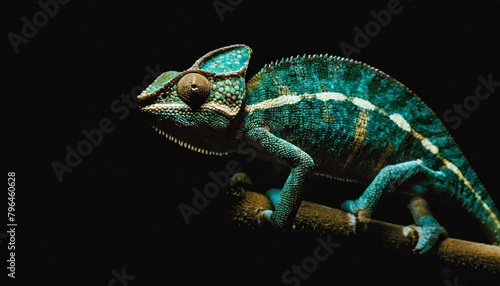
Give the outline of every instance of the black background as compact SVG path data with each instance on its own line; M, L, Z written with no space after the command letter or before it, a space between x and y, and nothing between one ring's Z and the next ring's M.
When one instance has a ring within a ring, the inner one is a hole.
M192 204L193 190L211 181L208 172L223 170L227 161L241 157L211 157L186 150L154 133L136 108L129 108L130 114L112 111L111 103L141 86L147 67L183 71L208 51L230 44L245 43L254 50L246 78L256 73L266 62L301 54L342 54L339 45L343 42L354 45L355 27L362 29L374 18L369 12L385 9L388 1L269 1L265 3L250 1L233 1L234 7L220 18L211 1L124 1L108 4L95 1L71 1L59 7L59 11L15 52L7 36L9 31L22 36L22 16L30 20L42 8L34 1L1 1L2 70L1 83L3 157L4 179L9 171L16 171L16 260L16 285L122 285L113 279L113 270L135 276L127 285L282 285L281 275L294 264L300 264L318 245L314 238L261 235L257 232L243 232L227 225L217 215L217 197L186 225L178 209L180 203ZM351 57L381 69L410 87L442 118L444 112L474 93L480 75L499 81L499 1L401 1L402 11L363 48ZM364 246L354 240L345 242L300 285L453 285L499 285L500 279L443 265L430 258L403 255L376 244ZM457 129L452 129L450 121L445 123L496 202L500 203L498 89L491 97L483 101ZM81 131L97 128L102 118L109 118L115 127L89 155L59 182L51 165L55 161L65 164L66 146L74 148L85 138ZM478 241L485 240L470 218L454 205L435 202L433 211L452 236ZM357 197L362 188L323 179L313 179L307 190L306 198L337 207L344 199ZM385 196L375 216L397 223L410 224L411 218L400 197ZM274 169L260 162L242 165L247 172L254 172L268 184L280 184L284 175L268 176ZM7 260L6 240L2 239L2 264ZM6 218L7 206L4 202L2 213Z

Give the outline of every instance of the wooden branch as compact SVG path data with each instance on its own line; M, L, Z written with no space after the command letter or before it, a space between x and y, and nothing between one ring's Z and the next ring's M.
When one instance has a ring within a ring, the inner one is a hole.
M294 232L317 235L331 235L344 238L362 235L378 242L387 248L409 253L413 253L412 249L418 240L418 232L412 227L398 225L368 218L360 220L353 215L344 211L307 201L303 201L296 217ZM462 267L466 266L471 269L493 273L500 273L500 247L481 243L473 242L452 238L445 238L436 249L424 255L431 255L450 266ZM256 192L248 191L239 186L230 188L228 193L231 201L231 206L228 212L232 219L238 226L253 229L263 229L269 226L257 210L272 209L271 204L265 195Z

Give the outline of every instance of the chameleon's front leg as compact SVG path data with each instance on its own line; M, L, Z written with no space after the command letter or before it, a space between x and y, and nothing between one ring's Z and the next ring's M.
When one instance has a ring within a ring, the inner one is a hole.
M305 152L293 144L274 135L265 128L259 127L254 127L247 134L248 139L252 140L263 147L264 151L269 153L279 161L285 164L291 168L290 173L283 187L275 205L275 210L264 210L264 217L271 222L271 224L278 228L283 229L291 227L302 200L301 195L303 184L306 177L310 174L314 164L313 159Z

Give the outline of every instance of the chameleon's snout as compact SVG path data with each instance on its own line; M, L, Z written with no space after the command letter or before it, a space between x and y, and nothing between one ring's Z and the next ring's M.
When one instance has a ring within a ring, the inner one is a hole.
M139 102L144 101L145 97L146 99L146 94L143 92L137 96L137 99Z
M147 93L145 89L142 93L137 96L137 101L140 103L146 101L146 100L151 98L151 94Z
M166 114L177 111L176 110L176 109L165 104L151 104L149 105L139 106L141 112L146 113L152 115Z

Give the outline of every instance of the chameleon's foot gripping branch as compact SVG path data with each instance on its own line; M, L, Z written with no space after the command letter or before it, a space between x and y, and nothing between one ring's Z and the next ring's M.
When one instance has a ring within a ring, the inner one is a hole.
M307 201L303 201L299 209L295 222L295 226L292 231L316 235L330 235L341 238L346 238L354 236L365 237L371 241L376 241L388 248L405 253L412 253L419 239L419 232L415 227L398 225L369 218L365 218L362 223L365 227L356 227L360 224L354 215L344 211ZM490 273L500 273L500 247L486 244L462 240L448 237L442 240L436 247L424 255L432 255L441 262L452 266L461 267L465 265L470 269ZM272 208L272 204L264 194L251 191L246 191L244 187L238 187L228 191L229 202L227 212L234 223L240 227L265 230L269 223L260 217L263 212L256 212L257 209L265 210Z

